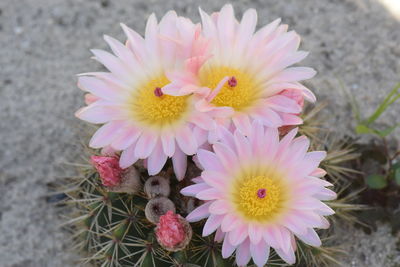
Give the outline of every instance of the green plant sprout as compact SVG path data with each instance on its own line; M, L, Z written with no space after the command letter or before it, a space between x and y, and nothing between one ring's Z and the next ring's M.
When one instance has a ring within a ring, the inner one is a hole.
M383 114L385 110L393 104L396 100L400 98L400 82L386 97L382 102L376 109L375 112L365 119L361 119L359 108L357 103L353 96L351 96L351 99L353 112L357 121L357 126L356 124L355 130L357 134L372 134L376 135L380 137L385 137L394 131L400 124L400 123L394 125L387 128L383 130L380 130L374 127L373 123Z
M382 140L383 146L382 151L373 151L369 158L377 157L377 153L383 155L383 160L378 160L382 165L386 164L386 167L384 168L382 173L367 175L365 182L372 189L384 189L389 185L390 181L394 181L400 187L400 162L396 162L396 158L400 155L400 150L391 155L389 151L389 147L387 143L386 137L394 131L400 124L399 123L382 130L378 129L374 124L379 117L393 104L400 98L400 82L389 93L372 114L365 119L361 118L359 106L353 95L347 93L350 100L353 113L357 122L355 128L355 132L360 135L363 134L370 134L374 135Z

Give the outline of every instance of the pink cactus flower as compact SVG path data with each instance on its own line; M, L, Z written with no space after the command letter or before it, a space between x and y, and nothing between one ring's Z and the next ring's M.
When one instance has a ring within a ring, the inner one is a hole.
M103 185L107 187L113 187L119 185L121 181L122 177L123 170L119 165L119 159L115 157L101 156L92 156L91 158L91 162L98 172L100 176Z
M204 96L196 104L198 110L213 113L217 123L229 127L231 123L244 134L248 134L251 130L251 121L257 120L267 127L280 127L286 125L297 125L303 122L296 114L301 113L302 105L286 93L280 94L285 90L296 91L303 97L311 101L315 101L315 96L310 90L300 84L300 81L312 78L317 73L313 69L306 67L291 67L308 56L308 52L298 50L300 42L300 36L293 31L288 31L288 25L280 25L280 18L256 31L257 19L257 13L254 9L250 9L245 12L240 22L235 18L233 7L228 4L223 7L220 12L210 15L200 10L203 29L202 33L206 38L211 40L211 55L202 65L195 68L186 68L186 74L175 72L170 72L167 77L173 82L163 88L164 93L174 95L183 95L193 93ZM214 142L219 135L218 133L210 133L209 141ZM218 131L216 127L212 132Z
M161 216L158 225L157 223L156 234L157 239L161 246L168 250L173 251L177 251L184 248L189 242L191 238L192 232L190 226L186 220L173 212L174 211L168 211L167 213Z
M188 214L187 219L190 223L208 218L203 228L203 236L209 235L216 231L215 240L223 241L222 250L222 256L227 259L236 251L236 261L239 266L244 266L252 259L257 266L263 266L267 263L271 247L285 261L289 264L295 264L296 237L305 243L312 246L320 246L321 242L314 228L329 228L329 222L324 216L335 214L333 210L323 202L336 198L336 194L325 187L333 185L319 177L324 176L326 172L318 167L320 163L326 156L326 152L318 151L308 152L310 141L304 136L296 137L297 129L291 131L279 141L278 128L265 128L261 123L253 121L249 135L244 135L239 129L233 132L222 128L221 131L223 138L213 145L213 151L200 149L197 154L199 162L203 170L200 177L191 180L196 183L181 190L182 195L195 197L206 202Z
M167 74L172 71L178 71L187 67L195 69L202 64L207 57L209 42L201 34L201 27L192 23L189 19L177 16L174 11L169 11L158 24L155 14L151 15L147 22L144 39L136 32L124 25L122 27L128 39L125 45L106 35L105 39L114 54L101 50L92 50L94 57L111 72L98 72L82 74L77 85L83 90L87 92L86 101L87 105L76 112L77 117L88 122L102 125L93 136L89 144L93 148L109 147L116 151L121 151L121 156L119 162L121 168L127 168L140 159L146 159L149 175L155 175L161 171L168 158L172 158L173 166L177 179L183 179L187 165L187 155L193 155L204 141L204 132L211 130L215 127L215 122L208 114L195 109L196 96L173 96L164 94L162 89L170 83Z

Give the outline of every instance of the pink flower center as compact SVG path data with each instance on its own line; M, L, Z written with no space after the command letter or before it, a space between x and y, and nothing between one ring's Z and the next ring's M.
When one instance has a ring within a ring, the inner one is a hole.
M228 85L231 87L236 87L238 82L237 83L237 79L233 76L228 80Z
M160 87L156 87L154 91L155 96L159 97L163 96L163 93Z
M258 189L257 194L258 198L265 198L266 194L266 189L262 188L260 189Z

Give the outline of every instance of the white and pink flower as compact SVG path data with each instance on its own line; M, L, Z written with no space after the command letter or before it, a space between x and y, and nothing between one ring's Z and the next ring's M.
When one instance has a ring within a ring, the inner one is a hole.
M146 159L149 175L155 175L162 169L168 157L172 158L175 173L178 179L182 179L185 175L187 155L195 154L199 146L205 141L204 132L214 129L215 122L206 113L197 111L194 106L196 96L175 96L165 95L161 89L171 82L166 76L168 72L202 65L207 56L209 42L201 36L201 28L185 18L177 16L175 12L169 11L158 24L154 13L148 19L144 38L123 24L122 27L128 39L125 45L110 37L104 36L114 54L100 50L92 50L95 58L105 66L110 72L99 72L82 74L79 79L78 86L89 93L85 97L87 105L75 113L78 118L94 124L104 124L94 133L89 145L94 148L104 148L108 151L122 151L119 164L123 168L127 168L139 159Z
M304 98L315 102L315 97L311 91L298 82L314 77L316 71L307 67L289 67L307 57L308 52L298 50L300 42L300 36L293 31L288 31L288 25L280 25L279 19L255 31L257 22L257 14L254 9L250 9L245 12L240 23L236 19L231 5L225 5L220 12L209 15L200 10L203 28L202 33L206 39L211 41L210 57L202 65L195 68L186 68L185 73L179 72L169 72L168 76L172 82L163 88L163 92L172 95L186 95L194 93L204 96L196 103L197 109L203 112L211 112L216 119L216 123L228 127L232 124L244 134L248 134L251 130L251 122L256 119L265 126L274 128L286 125L297 125L303 123L298 115L301 111ZM210 142L215 142L215 133L211 133ZM289 94L282 92L294 92Z
M222 139L213 145L213 152L199 149L197 156L203 170L200 177L193 180L197 183L187 187L180 192L184 195L195 197L206 202L187 215L187 220L193 222L208 218L203 228L203 235L207 236L216 231L216 239L223 240L222 255L226 259L236 250L236 261L239 266L244 266L252 259L257 266L264 266L269 258L270 248L274 249L281 258L290 264L294 264L296 260L295 253L296 247L295 236L310 246L320 246L321 242L314 228L329 228L329 223L324 216L335 214L333 210L322 201L335 199L336 193L326 188L332 184L320 178L325 175L325 171L317 167L327 154L321 151L307 152L309 148L309 140L304 136L296 137L297 129L293 130L280 140L278 130L274 128L266 128L256 120L251 126L250 133L246 137L241 131L237 130L233 133L225 129L221 129Z

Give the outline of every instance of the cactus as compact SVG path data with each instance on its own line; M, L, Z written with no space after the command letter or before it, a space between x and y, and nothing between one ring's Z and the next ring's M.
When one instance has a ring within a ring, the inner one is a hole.
M168 162L161 173L154 177L149 177L145 168L139 162L127 173L137 173L137 181L130 184L131 190L127 190L128 193L115 192L104 185L97 170L89 162L80 165L80 176L68 179L66 194L68 195L67 206L72 207L71 219L68 227L73 233L73 238L76 243L76 247L83 255L82 264L92 264L96 266L141 266L145 267L180 266L194 267L199 266L235 266L234 258L223 259L221 255L221 244L214 240L214 235L207 237L201 237L203 223L199 222L191 224L190 229L190 241L175 249L166 249L160 245L155 234L160 216L170 210L177 213L180 220L184 222L184 217L199 204L194 199L182 196L178 191L190 183L190 179L196 177L200 171L190 159L187 174L183 181L179 182L174 176L171 164ZM311 127L309 122L314 123L316 119L313 115L307 119L303 129L303 134L312 129L311 139L316 147L328 144L328 156L322 167L328 171L327 179L334 183L338 193L347 186L345 177L353 171L345 166L346 162L354 159L356 155L349 146L335 144L330 147L325 138L322 143L321 127ZM298 241L297 260L299 266L330 266L334 263L338 263L336 256L342 252L332 245L335 241L330 230L321 230L318 232L323 242L323 247L319 248L311 247ZM348 212L358 208L348 203L349 197L345 196L328 204L338 212L330 222L335 223L341 219L352 218ZM281 259L271 251L269 266L280 266L285 265ZM314 113L316 109L306 112L303 116L307 117ZM161 205L156 207L158 212L153 212L154 205ZM91 156L99 151L90 151Z

